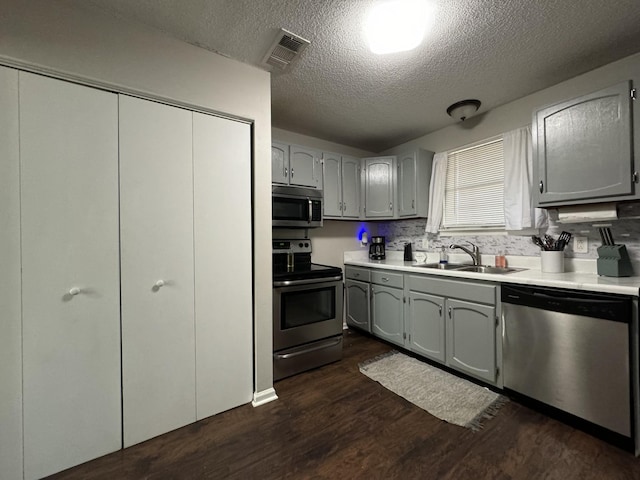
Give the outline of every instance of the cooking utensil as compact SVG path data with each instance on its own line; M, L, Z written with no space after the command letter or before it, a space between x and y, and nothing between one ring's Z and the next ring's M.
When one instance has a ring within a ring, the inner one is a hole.
M598 228L598 231L601 239L602 245L606 245L606 240L604 234L602 226L601 228Z
M571 240L572 234L568 232L564 231L562 231L558 239L555 243L554 246L554 250L558 251L562 251L570 241Z
M612 233L609 227L608 226L605 230L610 243L608 244L611 245L615 245L615 242L613 238Z
M554 250L554 248L555 240L550 235L546 234L545 234L543 238L543 242L545 246L545 250Z
M533 242L543 250L546 250L546 248L541 238L537 236L534 235L531 237Z

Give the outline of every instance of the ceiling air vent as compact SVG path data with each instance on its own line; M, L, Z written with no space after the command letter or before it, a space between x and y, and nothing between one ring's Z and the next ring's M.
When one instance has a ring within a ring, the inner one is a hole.
M284 29L281 29L272 45L265 56L262 63L268 65L284 70L289 66L310 43L309 41Z

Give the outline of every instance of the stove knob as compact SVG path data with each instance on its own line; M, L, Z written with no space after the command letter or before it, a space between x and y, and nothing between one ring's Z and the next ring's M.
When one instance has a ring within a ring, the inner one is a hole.
M309 248L307 247L309 247L309 243L305 243L305 247Z
M302 243L301 241L298 245L301 249L302 247Z

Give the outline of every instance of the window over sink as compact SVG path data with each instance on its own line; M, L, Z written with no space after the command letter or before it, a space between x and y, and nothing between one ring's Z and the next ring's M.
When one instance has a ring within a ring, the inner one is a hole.
M501 137L491 139L475 145L453 150L448 153L445 195L443 206L443 219L441 229L443 233L455 231L474 230L504 230L505 223L504 208L504 174L503 141Z

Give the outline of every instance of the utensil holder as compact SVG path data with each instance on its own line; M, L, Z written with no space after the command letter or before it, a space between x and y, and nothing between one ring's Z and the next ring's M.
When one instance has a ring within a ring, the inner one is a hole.
M599 256L597 260L597 271L598 275L616 277L624 277L633 275L633 268L625 245L622 244L618 245L601 245L597 250Z
M564 273L564 251L541 251L541 271L545 273Z

